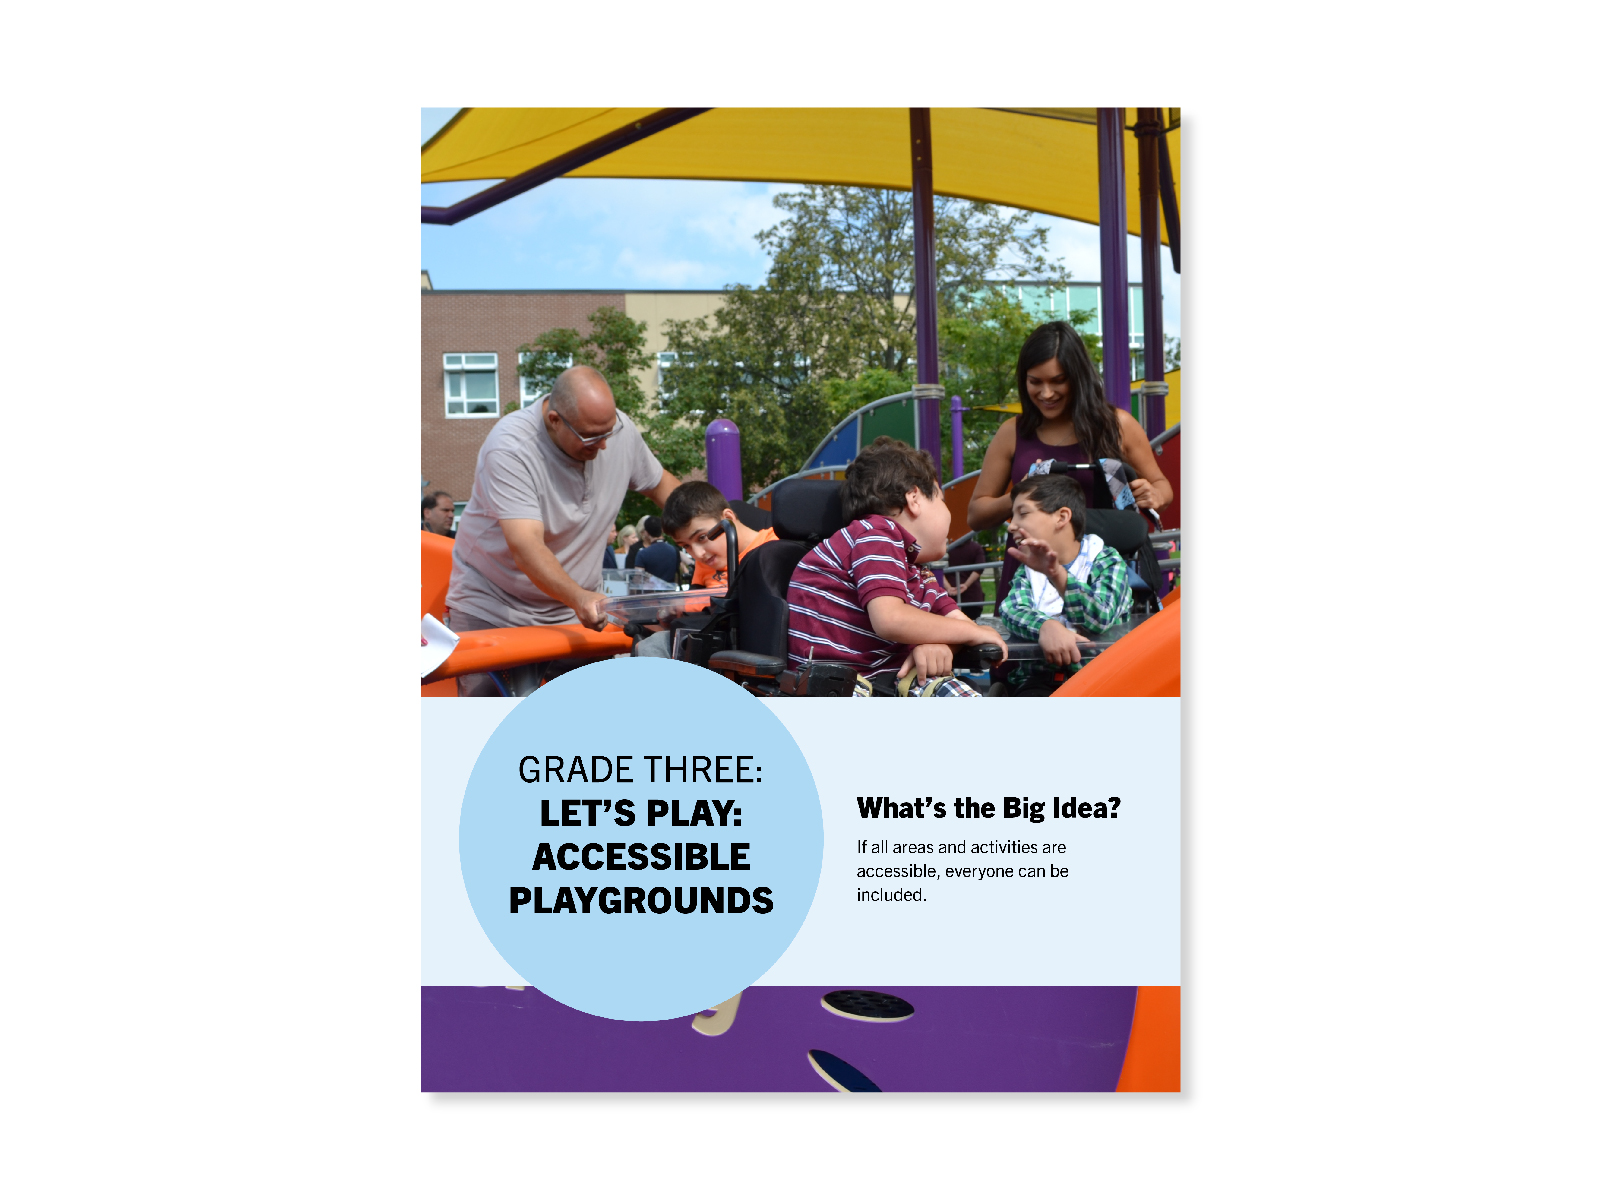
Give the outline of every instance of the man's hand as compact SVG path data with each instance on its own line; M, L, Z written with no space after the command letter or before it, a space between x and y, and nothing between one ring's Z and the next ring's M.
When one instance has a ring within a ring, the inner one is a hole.
M925 684L929 678L951 675L953 671L953 653L950 646L945 644L929 643L914 645L897 674L897 679L902 678L915 669L919 686Z
M1090 640L1056 620L1048 619L1042 624L1038 641L1049 663L1061 667L1080 662L1082 658L1078 643Z
M1015 546L1008 549L1007 553L1018 560L1024 565L1047 576L1052 576L1058 565L1058 558L1054 550L1041 540L1025 537L1019 537Z
M604 607L610 597L602 593L579 590L574 598L572 606L581 624L591 629L599 631L604 629L608 623L605 618Z

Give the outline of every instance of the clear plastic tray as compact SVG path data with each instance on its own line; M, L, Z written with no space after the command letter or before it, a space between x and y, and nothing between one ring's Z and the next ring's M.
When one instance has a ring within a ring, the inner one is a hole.
M679 591L670 591L611 597L603 608L608 619L619 626L631 621L643 624L662 624L678 618L688 611L700 611L706 609L710 599L726 595L726 586Z
M602 568L602 590L609 596L620 597L644 593L670 592L676 590L675 585L659 578L643 568Z

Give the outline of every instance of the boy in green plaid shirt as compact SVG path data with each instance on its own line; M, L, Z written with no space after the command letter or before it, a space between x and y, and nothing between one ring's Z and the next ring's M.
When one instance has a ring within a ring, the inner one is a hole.
M1088 639L1075 632L1075 626L1096 634L1128 617L1132 601L1127 566L1121 555L1095 535L1083 536L1085 497L1077 482L1067 475L1042 474L1025 478L1014 487L1011 530L1018 545L1008 552L1022 563L998 612L1009 635L1039 640L1046 662L1017 664L1007 684L1013 695L1039 692L1062 667L1075 672L1082 656L1077 643Z

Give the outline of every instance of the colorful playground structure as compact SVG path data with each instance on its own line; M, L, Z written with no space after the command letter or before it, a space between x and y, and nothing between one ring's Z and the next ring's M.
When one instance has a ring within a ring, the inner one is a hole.
M1178 109L1121 108L931 109L463 109L422 147L422 181L500 180L449 207L423 207L424 223L452 225L557 177L608 177L722 179L841 184L910 190L913 196L917 381L912 392L877 400L845 418L820 444L799 475L825 478L843 469L863 444L884 433L922 447L941 463L939 356L935 321L933 196L942 194L1024 208L1099 225L1101 235L1103 371L1108 402L1132 411L1137 396L1143 423L1176 491L1167 516L1167 566L1176 557L1179 483L1178 375L1166 376L1162 353L1145 354L1145 378L1131 391L1127 234L1139 234L1143 279L1159 280L1161 248L1167 245L1175 270L1180 262ZM628 639L620 630L559 626L463 634L447 661L424 680L424 695L453 695L457 675L536 662L578 662L628 652ZM1177 606L1173 605L1109 649L1092 671L1081 671L1058 694L1087 694L1088 676L1115 673L1132 695L1177 695ZM736 428L720 420L707 428L707 476L729 496L743 496ZM442 618L450 542L423 534L423 612ZM955 544L968 535L964 508L977 474L961 471L960 397L952 398L954 477L947 486ZM1160 287L1142 288L1146 342L1163 346ZM768 508L773 488L763 488L751 500Z

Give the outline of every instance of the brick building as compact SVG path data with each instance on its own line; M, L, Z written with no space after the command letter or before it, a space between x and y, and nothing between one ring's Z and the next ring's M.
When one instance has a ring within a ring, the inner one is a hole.
M662 321L709 315L723 303L722 291L667 291L645 292L558 290L497 291L433 289L425 270L421 295L421 474L429 491L444 489L461 505L470 497L477 454L507 398L526 398L518 369L517 348L554 327L587 328L589 313L606 304L647 325L646 351L655 357L665 348ZM651 369L639 377L647 398L655 399L658 372Z

